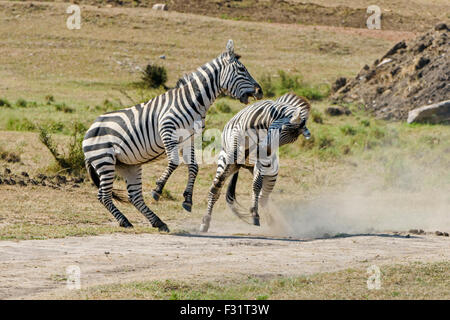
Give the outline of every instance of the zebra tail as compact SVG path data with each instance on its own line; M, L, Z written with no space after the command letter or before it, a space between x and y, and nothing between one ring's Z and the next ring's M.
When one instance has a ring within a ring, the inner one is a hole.
M85 163L87 172L90 178L94 185L98 188L100 188L100 180L99 176L93 167L90 163L86 161ZM112 195L113 199L114 199L122 203L129 203L129 200L127 194L125 190L117 189L113 188Z
M232 177L227 189L226 197L226 201L231 210L237 217L246 222L251 223L245 219L251 217L251 214L243 207L237 202L236 197L236 188L238 177L239 172L236 172Z

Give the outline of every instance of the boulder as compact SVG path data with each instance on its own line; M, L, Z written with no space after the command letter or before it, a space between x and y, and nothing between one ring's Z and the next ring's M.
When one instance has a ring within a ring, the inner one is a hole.
M166 11L168 10L168 8L167 4L154 4L152 8L153 10L157 10Z
M415 109L409 112L407 122L410 123L434 123L432 124L441 123L450 123L450 100L446 100L438 103L424 106Z
M334 116L347 115L351 114L350 110L347 109L339 106L331 106L327 108L326 108L325 112L327 115Z

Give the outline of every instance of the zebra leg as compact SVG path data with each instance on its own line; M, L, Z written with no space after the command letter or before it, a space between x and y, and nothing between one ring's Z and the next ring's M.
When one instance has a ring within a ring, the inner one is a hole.
M129 201L134 205L136 209L140 212L148 219L152 226L159 229L159 231L169 232L169 228L167 226L158 216L149 209L145 203L143 198L142 187L142 169L141 165L121 165L117 167L118 171L124 178L127 184L127 189Z
M262 188L259 199L259 204L262 208L267 207L268 202L270 194L271 194L276 182L277 176L277 174L273 176L264 176L262 183ZM273 223L273 219L269 212L266 217L267 218L267 222L269 225Z
M260 219L258 211L258 203L263 182L264 178L264 177L255 167L254 174L253 187L252 206L250 209L250 213L252 213L253 219L253 224L256 226L260 226Z
M194 147L192 143L191 146L188 156L183 154L183 156L187 156L190 158L184 160L188 163L188 180L185 191L184 190L183 196L185 199L183 203L182 202L182 206L186 211L191 212L192 206L192 198L194 185L198 172L198 164L196 163Z
M208 202L207 213L203 216L202 223L200 227L200 232L206 232L208 231L211 219L213 207L216 202L219 198L221 189L226 181L227 177L233 174L239 170L239 167L236 165L226 165L224 157L220 157L218 167L215 178L209 192L208 198Z
M156 186L152 193L154 200L158 201L162 193L162 191L169 178L179 165L178 147L178 143L176 141L163 138L164 144L166 149L166 153L168 158L168 165L166 169L160 178L156 182Z
M99 163L94 169L99 177L99 184L98 199L110 212L119 223L121 227L129 228L134 227L123 214L117 208L114 204L112 200L113 188L113 183L115 175L115 160L110 157L95 161Z

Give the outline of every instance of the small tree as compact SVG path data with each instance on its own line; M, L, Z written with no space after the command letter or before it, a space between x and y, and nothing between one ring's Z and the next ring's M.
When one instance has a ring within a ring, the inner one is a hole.
M142 73L142 82L146 87L151 88L158 88L162 86L166 88L165 84L167 81L167 72L165 68L166 67L156 65L148 64Z

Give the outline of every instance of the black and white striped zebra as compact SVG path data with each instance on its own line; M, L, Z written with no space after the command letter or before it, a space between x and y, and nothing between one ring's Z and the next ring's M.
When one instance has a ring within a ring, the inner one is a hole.
M232 175L227 191L226 200L233 213L242 218L249 215L253 216L253 225L259 225L258 204L265 206L276 182L279 162L277 150L279 146L296 141L299 135L303 134L305 138L310 139L310 133L306 126L311 106L307 100L289 92L274 101L266 100L255 103L245 108L235 115L225 126L222 135L222 149L219 154L217 171L209 193L207 212L204 216L199 231L206 232L209 228L213 207L220 195L220 191L227 178ZM236 201L235 191L240 168L247 168L253 175L253 188L252 205L249 212L241 207Z
M122 227L132 227L132 225L113 203L113 199L130 202L150 221L151 225L162 231L169 231L167 225L145 205L142 193L142 164L152 161L165 154L168 158L168 167L156 183L156 187L153 191L154 198L158 200L168 179L179 164L178 150L180 139L179 130L184 130L192 137L195 129L194 124L200 124L203 128L207 110L220 93L224 92L244 103L248 103L249 97L262 98L262 91L259 85L251 76L234 51L233 40L228 40L226 51L210 62L205 64L189 75L184 77L176 87L144 103L125 109L105 114L97 118L85 135L83 146L87 171L95 185L99 188L98 199L111 213ZM183 154L183 158L188 159L188 180L184 195L183 207L187 210L191 211L193 187L199 169L195 159L194 147L192 143L188 155ZM113 182L116 172L126 180L128 197L113 188Z

